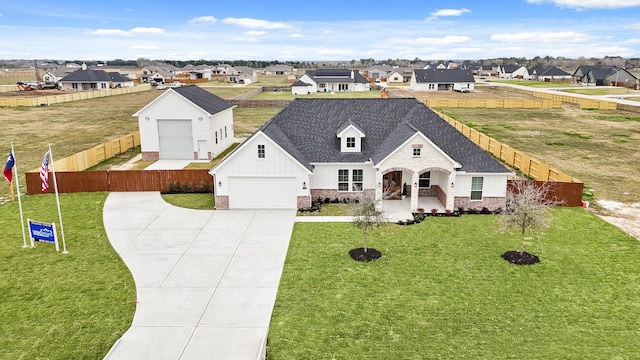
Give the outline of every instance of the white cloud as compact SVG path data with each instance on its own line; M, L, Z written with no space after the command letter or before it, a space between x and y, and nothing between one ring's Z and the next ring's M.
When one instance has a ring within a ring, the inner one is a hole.
M462 43L466 43L472 41L471 37L465 36L461 36L449 35L441 38L433 38L421 37L415 40L420 44L439 45L457 44Z
M509 43L551 43L549 42L557 43L561 42L578 43L589 41L594 39L594 37L587 34L570 31L564 32L529 32L513 33L495 34L490 36L491 40Z
M608 0L537 0L527 0L528 3L535 4L541 4L550 3L560 7L574 8L579 9L613 9L640 6L640 0L616 0L614 1Z
M259 40L255 38L245 37L235 37L231 39L232 41L243 42L247 42L254 43L259 42Z
M153 45L132 45L134 46L130 46L129 49L136 50L155 50L160 49L160 47Z
M274 22L265 20L248 18L238 18L230 17L222 20L222 22L229 24L250 28L275 29L290 29L291 26L281 22Z
M287 35L287 37L294 38L300 38L304 37L304 35L300 33L295 33Z
M89 34L95 35L108 36L131 36L143 34L164 34L166 30L159 28L153 28L137 27L127 31L119 29L98 29L90 31L89 30Z
M266 32L264 31L257 31L253 30L251 31L245 32L245 35L254 36L262 36L266 34Z
M449 16L460 16L465 13L471 12L471 10L464 8L460 9L443 9L432 12L430 18L433 19L440 17Z
M632 24L624 27L627 29L638 30L640 30L640 22L638 23Z
M317 54L322 55L329 55L333 56L337 55L341 56L348 55L352 55L354 51L351 49L321 49L317 51Z
M203 16L199 17L195 17L186 21L189 23L210 23L212 24L217 22L219 20L218 19L212 16Z

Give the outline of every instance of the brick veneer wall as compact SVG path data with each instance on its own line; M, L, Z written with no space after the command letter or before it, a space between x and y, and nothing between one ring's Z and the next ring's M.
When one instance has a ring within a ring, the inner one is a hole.
M229 209L229 197L227 196L215 196L215 208L218 209L225 210Z
M306 195L304 196L297 196L297 205L298 209L311 207L311 197Z
M462 208L466 210L480 210L484 207L491 211L494 211L498 209L504 209L506 206L506 198L502 197L485 197L480 201L471 201L469 197L456 197L454 200L454 210L457 210L458 208Z
M142 160L149 161L155 161L159 160L159 152L156 152L151 151L147 152L142 152Z
M354 199L362 197L375 197L375 189L366 189L361 192L346 192L338 191L335 189L311 189L311 197L313 201L323 201L327 198L331 200L336 200L343 201L346 199Z

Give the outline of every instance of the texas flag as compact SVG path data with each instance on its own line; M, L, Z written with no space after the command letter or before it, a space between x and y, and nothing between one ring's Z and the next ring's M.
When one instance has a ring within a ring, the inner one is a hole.
M12 152L13 151L10 151L3 173L8 182L11 184L12 180L12 176L13 174L12 170L15 164L15 158Z

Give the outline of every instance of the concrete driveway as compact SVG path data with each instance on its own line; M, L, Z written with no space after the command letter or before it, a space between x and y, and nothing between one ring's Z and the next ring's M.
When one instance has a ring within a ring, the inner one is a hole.
M158 192L139 192L135 193L111 193L107 198L104 209L104 224L110 241L133 274L137 291L137 306L131 327L114 345L105 358L109 360L152 359L157 360L228 359L255 360L263 356L269 323L296 214L295 210L236 210L208 211L179 208L165 203Z

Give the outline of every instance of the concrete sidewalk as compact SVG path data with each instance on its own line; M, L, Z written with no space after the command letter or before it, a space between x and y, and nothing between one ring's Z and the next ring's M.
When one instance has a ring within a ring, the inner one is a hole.
M296 214L295 210L248 210L208 211L179 208L165 203L157 192L111 193L104 206L104 224L110 241L131 271L135 280L138 303L131 328L113 345L105 360L136 359L172 360L215 359L257 360L263 357L269 324Z

